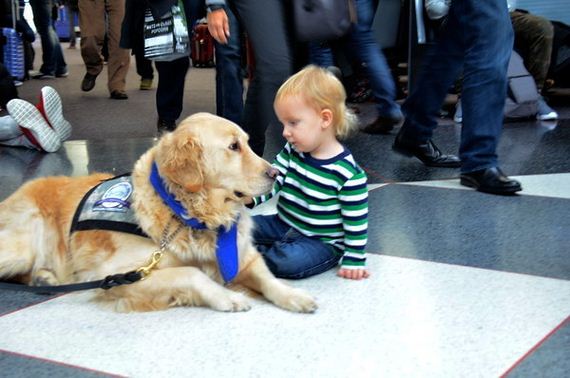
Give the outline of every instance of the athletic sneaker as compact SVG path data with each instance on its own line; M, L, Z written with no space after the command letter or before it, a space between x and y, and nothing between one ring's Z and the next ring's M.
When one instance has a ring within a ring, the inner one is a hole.
M152 78L142 78L140 82L139 90L149 90L152 88L153 80Z
M22 129L28 138L30 138L32 142L36 142L40 148L47 152L56 152L61 146L61 140L54 130L49 125L40 112L35 106L30 103L20 99L13 99L8 102L7 107L8 112Z
M61 99L56 90L48 86L46 86L41 89L41 94L40 101L37 107L60 138L62 142L66 140L70 137L72 129L70 124L63 116Z
M539 97L538 101L538 110L536 115L536 119L544 121L549 120L554 120L558 119L558 114L552 108L548 106L543 97Z

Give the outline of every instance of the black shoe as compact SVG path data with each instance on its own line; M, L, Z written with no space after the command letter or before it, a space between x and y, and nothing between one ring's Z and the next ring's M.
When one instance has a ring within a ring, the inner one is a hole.
M158 134L160 136L166 133L174 131L176 129L176 125L175 121L171 121L162 119L159 119L157 124Z
M82 81L81 87L82 91L86 92L90 91L94 88L96 81L97 75L92 75L88 73L86 73Z
M54 79L56 75L44 73L42 72L40 72L32 76L33 79L40 80L45 80Z
M402 128L397 135L393 144L392 149L401 154L409 157L414 156L424 163L424 165L432 167L438 167L457 168L461 166L461 161L456 155L444 155L431 140L421 144L407 142L403 137Z
M395 118L385 117L379 116L375 121L361 129L362 132L370 134L389 134L394 128L394 126L398 124L401 120L401 118Z
M460 176L460 183L465 186L470 187L482 192L495 194L510 195L522 190L522 188L519 182L508 177L497 167L494 167L467 173L462 173Z
M122 91L116 90L111 92L110 97L111 99L120 100L124 100L128 99L128 95L124 92Z

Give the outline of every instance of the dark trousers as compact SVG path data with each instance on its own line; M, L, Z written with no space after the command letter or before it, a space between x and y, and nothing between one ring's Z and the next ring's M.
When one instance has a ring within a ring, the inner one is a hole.
M233 0L234 6L251 42L254 52L256 65L253 74L253 79L250 83L244 108L242 127L250 136L249 144L258 155L263 155L265 144L265 133L268 126L281 128L273 109L273 102L277 91L281 85L293 72L293 61L288 34L285 12L286 1L280 0Z
M190 64L190 56L167 62L162 62L156 61L155 64L158 74L158 82L156 94L156 99L157 111L159 119L174 122L179 118L183 108L184 83ZM188 27L190 30L196 19L201 15L201 6L203 6L203 1L199 0L184 0L184 9Z
M514 11L510 15L515 35L514 42L515 49L522 57L526 68L533 77L539 89L542 89L550 66L554 33L553 26L551 22L546 18L522 12Z
M241 29L238 20L231 7L225 7L229 22L230 34L227 45L215 42L216 70L216 111L218 115L240 125L242 124L243 104L243 85L242 62L242 47Z
M505 1L489 0L452 1L446 26L437 45L426 58L424 67L418 79L416 87L403 106L406 119L402 131L404 137L420 143L430 139L437 124L437 117L449 87L462 71L464 75L462 93L463 123L459 153L462 163L461 171L465 173L497 166L497 155L496 151L503 124L503 109L506 95L507 77L507 68L513 44L513 32Z

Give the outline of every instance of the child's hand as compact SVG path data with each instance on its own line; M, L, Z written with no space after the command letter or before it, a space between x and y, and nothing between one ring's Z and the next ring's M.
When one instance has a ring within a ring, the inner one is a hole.
M369 271L365 268L361 269L350 269L340 268L338 272L337 271L337 276L347 279L349 279L360 280L364 278L368 278L370 275Z
M253 204L253 197L243 197L243 202L245 206Z

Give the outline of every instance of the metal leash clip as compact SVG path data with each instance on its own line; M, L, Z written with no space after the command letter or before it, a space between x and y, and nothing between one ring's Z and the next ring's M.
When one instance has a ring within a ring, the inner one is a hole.
M136 272L141 274L142 277L141 280L144 280L151 272L156 266L159 262L163 255L163 253L161 250L153 252L149 264L145 266L141 267L136 270Z

